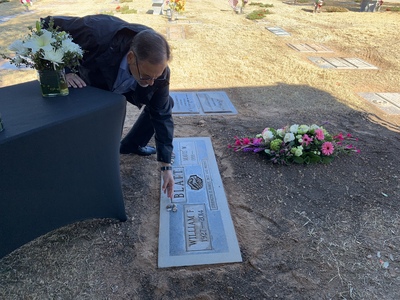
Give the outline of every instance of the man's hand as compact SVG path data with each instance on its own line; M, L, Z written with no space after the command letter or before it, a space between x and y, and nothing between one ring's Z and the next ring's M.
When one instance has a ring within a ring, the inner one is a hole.
M166 171L162 171L162 175L163 181L162 189L164 193L167 193L168 198L172 199L173 193L174 184L174 180L172 172L172 170L164 170Z
M66 80L68 84L68 87L78 88L82 88L86 86L86 84L77 74L73 73L69 73L67 74L66 75Z

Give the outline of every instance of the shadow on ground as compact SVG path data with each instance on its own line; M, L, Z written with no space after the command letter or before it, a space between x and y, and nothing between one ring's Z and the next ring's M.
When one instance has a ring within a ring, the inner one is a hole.
M350 299L400 299L398 284L400 265L399 230L400 226L399 205L400 191L398 174L400 141L396 122L384 121L393 128L372 122L369 113L353 110L324 91L301 85L290 85L279 83L273 86L229 88L225 90L238 111L236 116L175 117L177 137L210 136L212 141L243 258L243 263L157 269L160 178L155 157L121 156L121 176L128 221L121 223L111 220L87 220L61 228L33 241L0 260L0 299L28 298L95 299ZM328 165L303 165L281 166L271 164L260 155L249 153L236 153L227 147L236 136L255 135L267 127L282 127L292 123L305 124L323 124L330 133L349 132L358 138L357 146L362 152L357 155L340 157ZM124 128L125 134L139 111L135 108L128 106L129 115ZM389 267L382 267L386 261Z

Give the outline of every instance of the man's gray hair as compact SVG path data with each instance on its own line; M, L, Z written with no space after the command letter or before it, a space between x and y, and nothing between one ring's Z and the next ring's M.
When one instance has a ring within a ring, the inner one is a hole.
M166 61L170 61L171 57L170 47L167 41L163 36L152 29L146 29L136 34L131 43L130 50L134 52L136 56L139 61L147 61L152 64L156 65L162 63Z

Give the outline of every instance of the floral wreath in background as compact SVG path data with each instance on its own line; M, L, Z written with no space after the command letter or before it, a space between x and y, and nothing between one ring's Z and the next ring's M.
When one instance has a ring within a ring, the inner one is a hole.
M301 125L295 124L290 126L289 125L279 129L268 127L254 137L235 137L235 143L227 146L237 151L260 153L264 154L271 161L276 164L287 164L296 163L300 164L323 163L329 163L340 154L361 153L351 142L359 140L353 137L350 133L346 134L340 133L332 136L323 126L314 125Z

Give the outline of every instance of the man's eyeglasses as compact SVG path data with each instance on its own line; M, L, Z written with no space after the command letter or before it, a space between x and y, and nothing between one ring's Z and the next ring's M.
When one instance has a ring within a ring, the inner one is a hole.
M160 78L159 77L157 78L149 77L151 76L142 77L139 69L137 57L135 54L135 60L138 73L139 77L140 80L143 81L165 81L166 79L166 77L165 76Z

